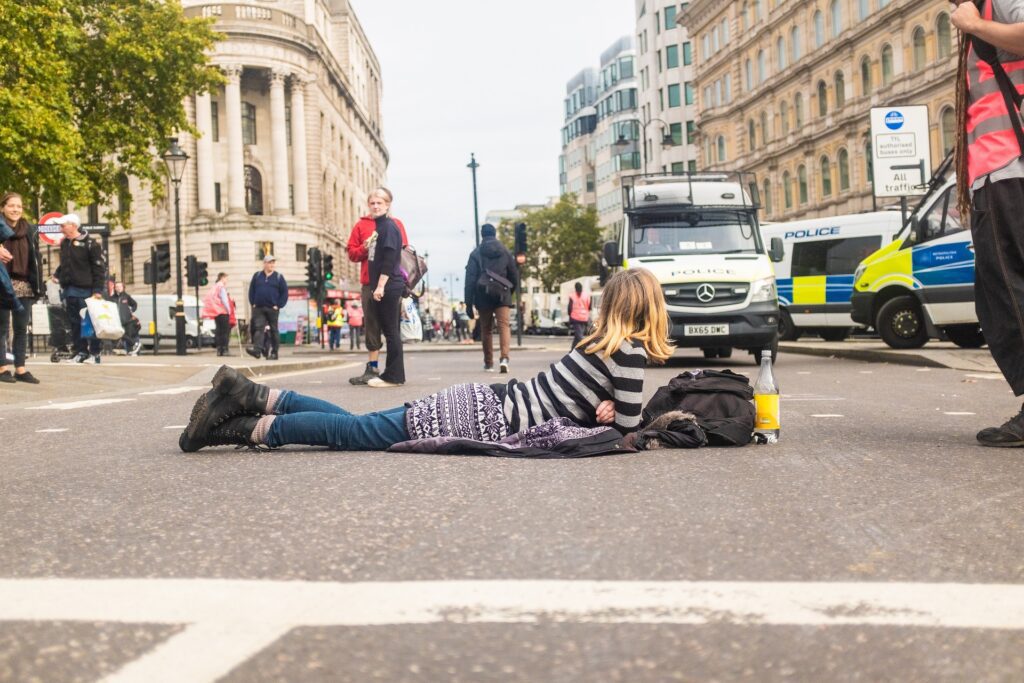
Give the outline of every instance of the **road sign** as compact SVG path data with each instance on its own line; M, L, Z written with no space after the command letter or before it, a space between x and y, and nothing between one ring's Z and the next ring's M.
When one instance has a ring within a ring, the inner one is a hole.
M889 107L873 107L870 112L873 159L873 175L874 193L876 197L901 197L925 194L931 171L931 162L928 109L922 105Z
M63 238L61 231L61 226L54 222L63 215L59 212L52 212L43 215L37 227L40 238L44 243L55 246L60 244ZM103 223L97 224L84 224L79 226L81 231L91 235L100 236L110 236L109 224Z

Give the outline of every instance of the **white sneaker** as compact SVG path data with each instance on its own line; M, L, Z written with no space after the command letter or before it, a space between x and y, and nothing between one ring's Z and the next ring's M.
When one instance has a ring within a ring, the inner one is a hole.
M70 361L77 364L81 364L91 357L86 353L80 352L71 358Z
M389 388L398 387L402 386L402 383L395 383L389 382L384 380L379 377L374 377L367 381L367 386L378 388Z
M505 358L501 358L499 365L499 370L500 374L507 374L509 371L509 359Z

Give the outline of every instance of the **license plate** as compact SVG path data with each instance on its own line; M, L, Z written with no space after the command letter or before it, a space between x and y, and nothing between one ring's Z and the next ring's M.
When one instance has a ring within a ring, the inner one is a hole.
M684 330L685 336L719 336L728 335L729 331L729 324L718 324L716 325L685 325Z

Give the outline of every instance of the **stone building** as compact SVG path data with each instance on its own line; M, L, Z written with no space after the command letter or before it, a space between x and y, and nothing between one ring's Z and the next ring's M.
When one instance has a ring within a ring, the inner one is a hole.
M367 193L384 181L389 156L382 137L381 108L382 81L379 63L348 0L262 0L257 3L216 3L200 0L184 0L186 16L216 17L215 29L227 37L216 46L211 62L223 70L227 83L215 92L196 94L185 102L190 121L200 133L197 138L182 132L179 142L189 157L181 186L182 253L208 262L211 280L221 270L229 275L232 294L239 303L239 317L247 317L247 284L265 254L272 253L291 287L304 288L306 252L313 245L334 256L338 284L357 285L357 269L344 255L350 228L364 212ZM143 291L143 266L152 244L170 243L174 258L174 192L168 191L168 199L153 205L149 190L128 178L116 210L130 212L131 230L116 230L111 238L110 267L135 292ZM160 286L160 292L173 292L174 277ZM102 214L104 207L90 207L90 213Z
M680 17L695 46L698 131L702 167L754 171L759 178L766 220L784 220L859 212L873 209L869 111L872 106L928 105L933 168L953 146L955 133L954 90L956 47L947 4L907 0L695 0Z

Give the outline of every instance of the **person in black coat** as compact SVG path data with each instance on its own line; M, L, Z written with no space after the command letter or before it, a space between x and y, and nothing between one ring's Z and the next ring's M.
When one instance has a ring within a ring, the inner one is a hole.
M34 384L40 383L26 368L27 344L27 331L31 316L31 306L44 290L40 278L38 235L36 230L23 216L22 196L12 192L6 192L0 200L0 266L4 271L10 286L8 306L0 305L0 382L13 383L19 381ZM13 326L14 375L7 367L7 342L8 332Z
M514 295L518 280L518 271L512 254L496 237L496 228L489 223L481 227L481 245L471 253L466 267L465 298L468 313L471 319L476 311L484 355L484 371L494 371L492 333L496 323L499 335L500 355L499 369L501 373L508 373L511 341L510 312L514 304Z
M375 218L376 230L368 241L369 271L369 283L373 290L370 305L375 307L376 316L386 343L386 367L379 377L373 377L366 382L368 386L379 388L397 387L405 383L404 355L400 329L401 303L406 284L401 265L401 253L403 246L402 234L391 217L387 214Z
M82 312L86 307L86 302L89 298L102 299L106 288L106 263L101 245L80 229L81 221L76 213L63 216L56 221L61 227L63 238L60 244L60 265L54 273L54 278L60 283L72 333L76 355L72 360L77 363L100 363L100 340L95 337L82 338Z

